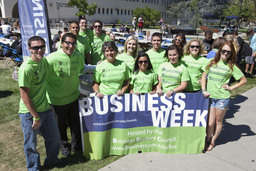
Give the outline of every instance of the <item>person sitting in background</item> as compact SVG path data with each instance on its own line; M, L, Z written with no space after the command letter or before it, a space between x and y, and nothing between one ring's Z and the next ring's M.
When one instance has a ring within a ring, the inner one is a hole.
M5 21L3 25L1 26L0 27L2 29L2 33L5 37L9 38L12 28L9 24L8 21Z
M111 32L118 32L116 28L116 25L114 23L112 26Z
M212 49L209 53L208 51L207 58L208 59L214 58L216 53L217 53L218 50L226 40L226 39L222 37L217 37L219 38L215 39L212 45Z
M149 30L147 31L146 32L145 40L147 41L151 41L151 35Z
M205 52L206 50L208 54L210 51L211 51L213 42L214 42L213 35L213 31L211 29L207 29L206 31L205 29L205 39L203 39L204 46L205 48Z
M53 40L52 38L53 46L52 44L53 51L56 51L58 47L58 46L55 44L61 40L61 37L62 31L58 31L58 34L54 35Z
M119 29L119 32L124 33L125 32L125 28L123 24L122 23Z

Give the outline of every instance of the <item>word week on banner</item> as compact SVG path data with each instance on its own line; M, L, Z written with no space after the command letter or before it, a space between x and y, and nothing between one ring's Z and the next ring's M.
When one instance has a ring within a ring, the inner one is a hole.
M84 98L79 101L80 109L80 118L82 131L83 149L84 157L92 159L102 159L110 155L123 155L141 152L151 152L156 151L167 154L184 153L182 154L197 153L201 153L204 148L205 132L207 123L208 105L209 100L199 93L175 93L169 99L165 95L161 96L148 94L141 95L127 94L123 96L111 95L105 96L101 100L97 97Z

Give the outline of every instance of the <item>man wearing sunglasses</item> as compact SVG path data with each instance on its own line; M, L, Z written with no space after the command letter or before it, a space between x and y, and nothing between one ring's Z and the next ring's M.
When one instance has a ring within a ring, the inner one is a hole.
M78 105L78 98L80 94L78 89L79 85L79 76L80 72L84 70L84 63L83 58L80 53L75 50L77 41L76 36L72 33L67 33L62 37L61 44L61 48L57 51L52 53L46 57L50 67L49 71L49 75L47 78L47 95L48 101L51 105L56 115L60 134L61 143L60 148L63 156L68 156L73 152L79 151L82 149L81 142L81 137L79 116ZM68 141L67 134L67 130L68 124L70 127L71 135L72 139L71 144L71 149Z
M60 137L59 132L55 118L54 114L50 111L50 107L47 101L46 94L46 80L47 74L49 67L47 61L44 57L45 51L45 40L38 36L32 36L28 41L28 48L31 52L31 56L22 64L19 70L19 81L20 93L21 97L19 109L19 115L21 119L21 125L24 136L24 149L26 160L28 170L40 170L41 165L40 162L40 154L36 151L37 138L37 134L42 135L45 140L46 156L44 163L45 166L50 166L56 164L60 161L58 158L60 143Z
M92 51L91 54L92 61L92 65L96 65L98 61L100 61L104 59L104 54L102 52L102 46L104 42L111 41L109 36L104 33L103 32L102 28L103 26L102 22L100 20L96 20L93 25L94 29L93 34L93 38L91 44Z

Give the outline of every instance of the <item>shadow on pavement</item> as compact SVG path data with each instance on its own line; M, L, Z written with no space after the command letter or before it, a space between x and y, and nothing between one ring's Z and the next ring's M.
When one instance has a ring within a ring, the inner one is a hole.
M226 114L225 117L225 119L232 118L234 117L234 114L238 112L241 106L239 104L249 99L248 98L248 97L241 95L238 96L230 101L229 108L229 109Z
M236 113L240 111L238 110L242 107L239 104L247 100L249 98L242 95L240 95L230 101L229 109L226 114L224 119L222 131L216 142L216 145L225 144L225 143L239 140L242 136L251 136L256 135L251 129L248 125L233 125L230 123L226 122L225 118L226 119L233 118Z

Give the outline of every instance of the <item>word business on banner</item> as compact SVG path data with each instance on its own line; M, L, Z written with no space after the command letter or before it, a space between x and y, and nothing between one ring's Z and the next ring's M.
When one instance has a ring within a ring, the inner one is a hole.
M141 152L151 152L156 151L167 154L171 154L180 153L184 154L193 153L201 153L204 148L205 132L207 123L208 105L208 99L204 98L203 94L191 93L175 93L169 99L165 95L161 96L148 94L141 95L129 94L124 94L124 96L111 95L105 96L101 99L95 97L85 98L79 101L80 110L81 128L82 128L84 156L91 159L102 159L110 155L123 155Z

